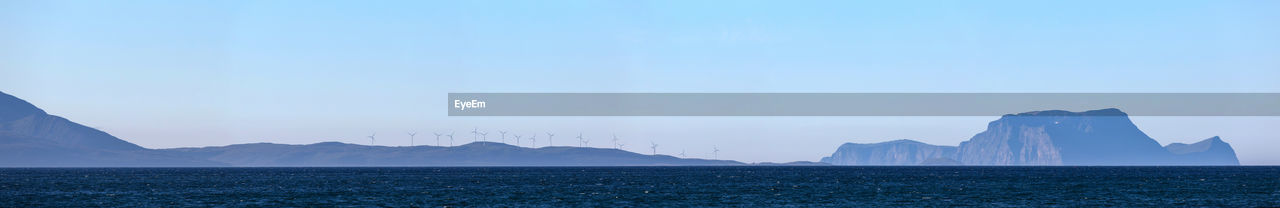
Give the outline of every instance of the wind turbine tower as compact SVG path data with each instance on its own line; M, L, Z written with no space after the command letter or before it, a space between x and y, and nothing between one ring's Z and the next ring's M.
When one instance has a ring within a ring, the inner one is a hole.
M479 134L478 127L476 127L470 132L473 133L473 142L475 141L479 141Z
M454 136L455 132L452 132L446 135L448 138L449 136L450 146L454 146Z
M367 137L371 140L371 146L374 145L375 141L375 137L376 133L374 133Z
M536 133L532 133L534 134L528 138L531 140L531 148L536 148L536 139L537 135Z
M414 137L416 136L417 132L408 132L408 136L409 134L411 138L411 143L410 147L415 146L415 141L414 143L415 138Z
M612 137L612 142L614 143L615 149L619 149L622 147L620 146L619 145L619 138L615 135L617 134L613 134Z
M585 146L586 143L584 138L581 132L576 138L579 139L580 143L580 147L585 147Z
M651 148L653 152L653 155L656 155L656 148L658 147L658 143L657 145L656 143L651 141Z
M521 136L517 134L513 134L514 137L517 142L517 147L520 146L520 140L522 136Z
M555 134L548 132L546 133L548 137L549 145L547 146L553 146L553 137Z
M501 135L500 139L502 143L505 143L505 135L509 132L502 130L497 131L501 134Z
M439 133L435 132L433 132L433 136L434 134L437 142L437 145L435 146L440 146L440 137L444 135L444 134Z

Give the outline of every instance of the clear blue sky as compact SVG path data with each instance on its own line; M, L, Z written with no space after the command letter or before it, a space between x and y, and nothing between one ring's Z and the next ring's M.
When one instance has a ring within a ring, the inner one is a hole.
M707 157L713 144L723 150L721 158L749 161L818 160L841 143L912 139L952 146L982 130L993 117L701 118L449 118L439 106L447 92L1280 92L1280 5L1280 1L800 1L374 1L0 1L0 90L24 98L53 113L99 128L143 146L157 148L263 142L304 144L325 141L367 143L363 136L375 131L384 145L407 145L406 131L486 130L507 129L523 134L554 130L558 144L570 144L572 135L582 130L599 147L609 146L606 136L618 132L632 151L645 152L650 140L662 144L658 152ZM1279 117L1141 117L1133 120L1160 143L1197 141L1217 134L1233 144L1245 164L1280 164Z

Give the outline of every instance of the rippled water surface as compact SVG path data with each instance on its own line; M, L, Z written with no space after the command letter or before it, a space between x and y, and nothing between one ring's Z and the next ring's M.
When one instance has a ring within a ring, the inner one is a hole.
M486 206L774 206L967 205L990 206L1130 206L1143 205L1172 206L1280 206L1280 167L492 167L488 168L95 168L73 169L0 169L0 207L167 206Z

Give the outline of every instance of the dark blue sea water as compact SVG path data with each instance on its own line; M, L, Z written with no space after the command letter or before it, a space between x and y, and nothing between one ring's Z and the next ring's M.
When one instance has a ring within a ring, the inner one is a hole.
M1224 206L1233 207L1280 206L1280 167L493 167L489 168L103 168L69 169L0 169L0 207L182 206L518 206L562 207L567 206L728 206L743 207L770 206L953 206Z

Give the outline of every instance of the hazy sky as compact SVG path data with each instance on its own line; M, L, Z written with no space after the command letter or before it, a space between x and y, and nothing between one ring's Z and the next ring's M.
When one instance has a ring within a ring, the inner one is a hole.
M408 145L406 131L419 130L419 143L435 143L430 131L458 130L457 142L472 141L466 132L475 127L490 131L505 129L524 135L552 131L558 146L572 144L573 136L581 131L598 147L610 146L607 136L616 132L632 151L646 152L649 141L660 143L659 153L709 157L713 144L723 150L719 158L752 162L810 160L831 154L840 143L912 139L953 146L984 129L994 117L580 117L472 118L447 117L441 103L447 92L1280 92L1280 5L1280 1L798 1L270 1L0 1L0 90L28 100L48 111L147 147L160 148L262 142L301 144L328 141L368 144L364 136L377 131L380 145ZM1162 143L1195 141L1217 135L1234 145L1243 164L1280 164L1279 117L1136 117L1138 126Z

